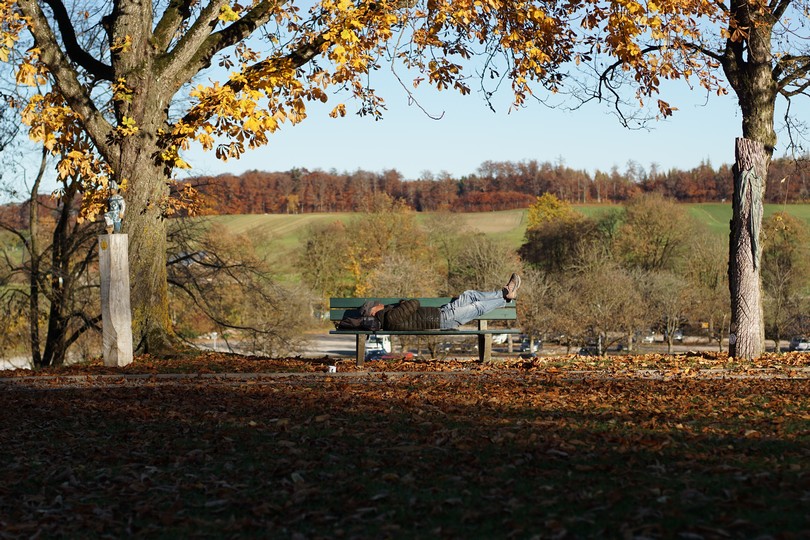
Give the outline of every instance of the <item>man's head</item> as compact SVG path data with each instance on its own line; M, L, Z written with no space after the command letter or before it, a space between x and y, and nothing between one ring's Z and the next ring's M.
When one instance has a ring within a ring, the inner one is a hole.
M376 315L384 306L380 303L374 300L367 301L361 306L360 311L361 316L367 317Z

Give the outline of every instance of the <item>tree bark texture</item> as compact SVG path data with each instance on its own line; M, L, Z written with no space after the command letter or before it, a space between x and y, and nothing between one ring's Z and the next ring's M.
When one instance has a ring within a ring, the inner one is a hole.
M768 158L765 147L762 143L738 137L735 148L736 160L733 170L734 180L733 214L730 225L729 266L729 284L731 300L731 321L729 339L729 355L736 358L753 359L764 353L764 324L760 270L761 251L760 234L763 212L763 200Z
M135 345L137 352L163 356L177 352L169 316L166 259L166 231L164 209L168 195L168 180L149 154L148 147L146 152L134 152L126 158L127 162L139 164L130 168L129 188L125 194L128 209L142 209L136 213L128 211L123 220L123 231L131 237L129 251L132 300L132 311ZM152 146L152 152L158 151Z
M103 357L105 366L122 367L132 362L132 324L131 317L128 254L128 236L124 234L108 234L99 236L99 266L101 277L101 294L103 334Z

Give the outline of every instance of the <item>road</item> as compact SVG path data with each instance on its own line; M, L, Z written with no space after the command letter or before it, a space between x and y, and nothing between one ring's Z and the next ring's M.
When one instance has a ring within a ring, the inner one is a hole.
M311 343L308 348L301 352L301 356L307 358L321 358L325 356L340 357L354 357L355 351L355 337L350 335L332 335L325 333L308 336ZM691 351L705 351L716 352L718 349L716 343L708 344L702 341L674 345L673 353L683 353ZM0 359L0 370L30 367L30 359L23 357L16 357L12 359ZM638 344L635 353L652 353L667 354L666 343L656 342L651 344ZM566 348L552 344L546 344L539 354L544 356L566 355ZM474 357L476 353L471 353L450 354L454 358L470 356ZM506 348L497 346L493 348L495 353L506 353ZM201 348L211 349L211 343L200 343ZM766 345L768 350L772 350L773 342L767 340ZM787 350L788 341L782 342L783 350ZM727 344L724 344L724 351L727 351ZM218 349L222 350L221 341ZM576 353L578 348L571 351ZM515 355L520 354L516 350Z
M337 356L354 357L355 353L355 337L351 335L339 335L320 334L309 336L311 346L301 354L304 357L317 358L325 356Z
M319 335L310 336L310 348L301 355L305 357L342 356L354 357L355 336ZM718 352L718 347L716 343L708 343L703 339L687 338L683 342L673 344L672 354L691 352ZM634 353L639 354L652 353L667 354L667 343L659 341L652 343L642 343L636 344ZM553 344L545 344L539 355L544 356L567 355L566 347ZM766 340L766 350L772 352L774 343L770 340ZM494 346L494 352L506 353L506 347ZM783 351L787 351L789 342L781 341L781 347ZM723 352L728 352L728 344L723 343ZM580 348L572 348L571 353L576 353ZM476 356L471 351L470 356ZM516 350L514 354L520 354ZM615 353L613 350L608 353Z

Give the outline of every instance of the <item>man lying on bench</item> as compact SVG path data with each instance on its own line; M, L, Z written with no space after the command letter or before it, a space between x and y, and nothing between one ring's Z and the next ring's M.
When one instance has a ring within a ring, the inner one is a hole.
M513 273L508 282L501 290L485 292L473 290L466 291L450 302L439 307L422 307L417 299L406 299L394 304L385 305L374 301L367 301L360 307L360 314L364 317L375 317L383 331L395 331L452 330L473 320L492 310L505 306L508 302L516 298L516 293L521 283L520 277Z

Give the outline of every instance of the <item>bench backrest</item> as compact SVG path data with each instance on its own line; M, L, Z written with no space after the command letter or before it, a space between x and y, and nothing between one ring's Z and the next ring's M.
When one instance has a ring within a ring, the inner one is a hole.
M367 300L375 300L385 305L392 304L399 302L402 298L385 298L368 297L364 298L330 298L330 321L340 321L347 310L360 308ZM501 320L508 321L517 319L516 306L516 302L512 301L504 307L486 313L475 320ZM416 298L422 306L429 307L439 307L451 301L451 297L433 297L431 298Z

